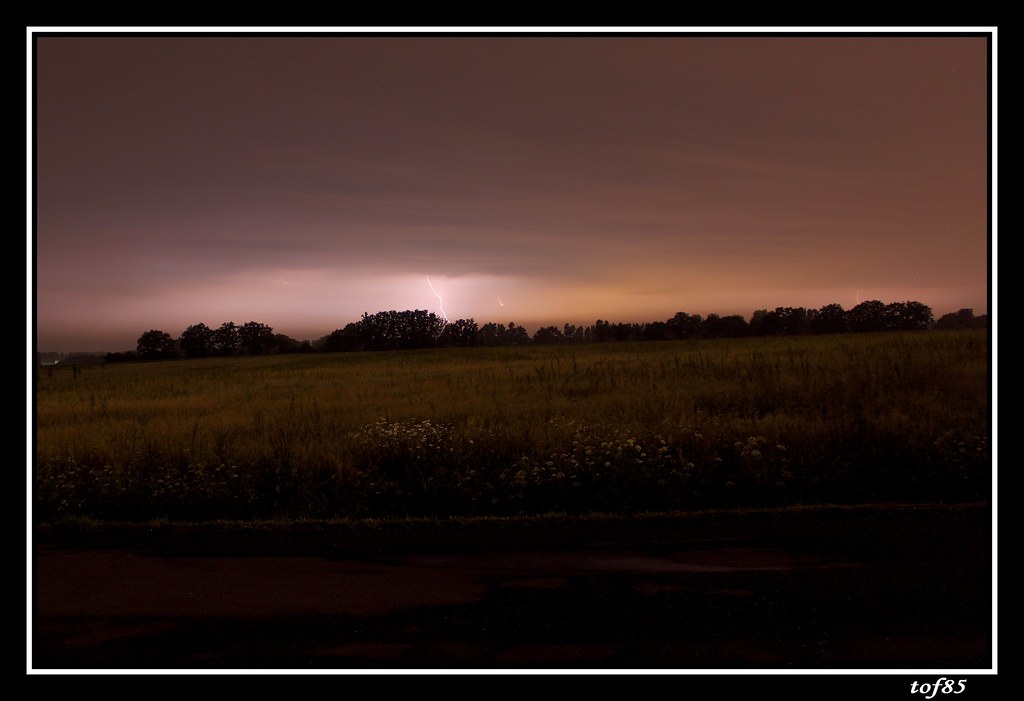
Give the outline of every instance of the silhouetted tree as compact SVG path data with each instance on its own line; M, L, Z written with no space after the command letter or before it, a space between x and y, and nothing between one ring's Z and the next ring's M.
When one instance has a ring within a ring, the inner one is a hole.
M530 337L528 332L525 327L517 325L513 322L509 322L507 330L508 345L524 345L530 343Z
M400 312L393 310L374 314L363 313L359 331L367 350L391 350L425 348L432 347L436 345L445 325L444 320L424 310L409 310Z
M722 317L716 314L709 314L701 324L701 336L705 338L738 338L748 335L748 325L745 319L739 315L730 315Z
M841 305L835 303L821 307L809 323L808 329L811 333L820 334L846 333L849 329L847 319L847 314Z
M268 351L272 353L287 354L305 352L312 350L308 341L301 342L284 334L273 334L268 343Z
M749 335L750 332L748 322L740 315L728 315L721 318L719 325L718 325L720 336L724 338L741 338Z
M915 301L907 301L905 302L894 302L886 305L882 315L883 330L903 331L929 329L933 322L932 310L927 306Z
M212 345L213 351L216 355L225 356L233 355L237 353L239 349L239 343L238 326L230 321L222 324L218 329L213 332Z
M479 337L480 331L473 319L458 319L445 323L437 340L437 345L447 348L457 347L466 348L479 345Z
M802 307L778 307L771 311L763 310L754 311L750 324L751 334L759 336L788 335L797 335L806 333L809 323L809 317L806 309Z
M753 312L749 325L751 335L758 336L767 336L779 334L780 329L780 321L778 315L770 313L767 309L760 309Z
M502 325L493 322L489 322L480 327L478 335L480 345L490 347L502 345L502 333L504 329Z
M620 322L621 323L611 324L612 340L619 342L626 342L642 340L644 329L644 325L640 324Z
M479 330L474 319L459 319L445 325L438 339L438 345L449 347L455 346L460 347L467 347L479 345Z
M151 330L142 334L138 340L136 352L139 357L147 359L168 358L177 356L177 351L174 339L169 334L159 330Z
M435 346L446 325L445 321L433 313L424 310L399 312L399 322L400 348L427 348Z
M179 345L187 357L204 357L212 354L213 350L213 341L214 331L201 322L187 327L182 333L179 339Z
M667 322L657 321L645 325L642 335L642 340L649 341L668 340L672 338L670 329Z
M480 327L478 336L480 345L489 346L522 345L530 342L530 337L525 327L519 326L514 322L510 322L507 327L499 323L490 322Z
M351 322L341 329L336 330L324 338L317 344L322 352L340 352L359 351L365 349L365 343L362 333L361 324L357 322Z
M987 325L987 314L980 317L974 317L973 309L965 308L955 313L948 313L939 318L935 325L936 329L944 330L955 329L963 329L983 327Z
M582 343L586 341L585 334L585 330L583 327L568 323L566 323L563 328L563 335L567 343Z
M718 314L712 313L703 319L701 326L701 335L705 338L717 338L721 337L721 318Z
M564 337L561 331L556 326L548 326L537 329L533 337L533 343L538 345L557 344L564 342Z
M699 338L701 334L702 318L700 315L690 315L681 311L676 313L673 317L666 322L671 338L678 339L684 339Z
M847 321L850 330L854 332L875 332L884 330L885 326L884 318L886 305L879 300L871 300L860 303L847 312Z
M237 334L239 346L244 352L250 355L261 355L269 351L273 336L273 329L270 327L260 322L250 321L237 328Z
M809 321L807 310L802 307L779 307L773 312L778 316L782 335L799 335L807 332Z

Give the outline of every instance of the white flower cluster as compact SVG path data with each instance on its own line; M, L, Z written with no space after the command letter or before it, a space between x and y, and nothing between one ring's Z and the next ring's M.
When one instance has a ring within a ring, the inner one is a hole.
M361 431L362 435L369 438L375 446L385 453L397 452L408 458L419 460L445 452L450 453L455 451L452 445L452 426L441 423L436 423L429 420L411 420L399 422L393 422L381 417L377 422L363 427Z

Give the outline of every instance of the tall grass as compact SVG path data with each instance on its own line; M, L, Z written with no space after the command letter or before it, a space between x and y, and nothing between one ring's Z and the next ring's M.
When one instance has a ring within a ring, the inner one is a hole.
M35 420L35 510L44 519L70 514L104 518L239 518L484 514L653 510L828 502L979 500L988 498L991 471L989 349L985 332L932 332L920 333L473 349L207 359L84 367L79 374L60 366L37 369Z

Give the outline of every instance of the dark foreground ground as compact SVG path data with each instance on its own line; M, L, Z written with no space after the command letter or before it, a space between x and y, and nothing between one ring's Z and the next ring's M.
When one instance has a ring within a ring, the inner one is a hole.
M992 521L987 504L955 507L852 508L596 519L540 519L513 521L187 526L182 525L37 527L34 542L30 670L307 670L612 670L806 669L811 670L993 670Z

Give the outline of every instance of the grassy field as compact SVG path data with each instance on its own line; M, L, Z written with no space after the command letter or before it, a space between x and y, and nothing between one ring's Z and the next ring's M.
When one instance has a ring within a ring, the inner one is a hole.
M225 358L36 369L34 514L45 521L75 516L109 520L319 519L423 516L622 513L808 505L985 501L991 488L989 340L986 332L930 332L775 338Z

